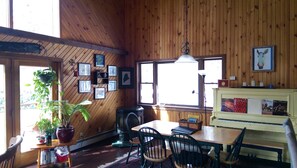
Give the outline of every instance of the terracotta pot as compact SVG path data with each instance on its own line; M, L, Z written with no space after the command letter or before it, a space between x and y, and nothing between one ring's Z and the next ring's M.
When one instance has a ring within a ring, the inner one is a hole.
M68 128L58 127L56 133L58 140L59 138L60 143L67 143L71 141L74 135L75 131L75 129L71 126Z

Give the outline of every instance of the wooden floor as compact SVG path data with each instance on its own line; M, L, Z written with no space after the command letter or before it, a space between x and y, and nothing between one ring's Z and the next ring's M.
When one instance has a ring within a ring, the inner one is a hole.
M72 154L72 167L75 168L98 168L98 167L108 163L112 162L118 158L122 158L127 152L128 154L129 148L123 148L113 147L111 144L117 140L117 137L114 137L105 141L94 144L77 151L73 151ZM284 165L279 166L276 161L265 160L259 159L253 159L245 157L241 157L241 161L239 166L237 167L244 168L280 168L278 167L285 168L290 167L290 165L286 163L282 164ZM36 168L36 164L35 164L28 166L24 168Z

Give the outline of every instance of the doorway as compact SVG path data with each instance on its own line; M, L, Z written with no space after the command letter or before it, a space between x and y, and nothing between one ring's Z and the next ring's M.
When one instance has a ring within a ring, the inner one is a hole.
M31 57L24 59L17 57L7 56L9 57L4 57L0 56L0 78L5 84L0 85L0 123L1 135L4 129L3 135L0 140L0 152L5 151L10 138L17 135L23 135L23 141L19 150L16 156L16 166L21 167L32 163L36 161L37 155L36 151L31 150L32 145L36 144L36 137L38 133L34 124L39 120L39 116L42 111L37 108L37 105L32 96L34 92L33 76L33 72L51 67L58 72L60 71L60 62L49 58ZM52 89L52 99L57 99L57 89ZM1 123L4 121L5 125Z

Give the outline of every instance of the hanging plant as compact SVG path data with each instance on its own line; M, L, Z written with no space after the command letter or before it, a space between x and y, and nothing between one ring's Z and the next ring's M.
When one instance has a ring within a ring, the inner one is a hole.
M57 80L56 73L52 68L48 68L50 69L38 70L33 73L33 77L34 89L33 99L35 99L38 105L38 108L47 111L46 106L47 101L49 101L50 89L51 86L53 86L53 84L58 84Z

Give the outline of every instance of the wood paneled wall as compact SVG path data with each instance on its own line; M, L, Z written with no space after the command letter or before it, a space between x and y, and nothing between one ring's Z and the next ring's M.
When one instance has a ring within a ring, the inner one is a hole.
M250 83L253 78L258 85L261 80L266 85L271 83L277 88L297 88L297 0L189 0L188 30L190 47L190 54L196 57L209 55L226 54L226 61L227 65L226 74L227 79L232 75L236 75L236 80L231 82L231 87L240 87L243 81ZM126 66L134 66L136 61L146 60L177 59L181 54L181 47L184 40L184 0L129 0L125 2L125 48L129 53L129 57L126 61ZM268 45L275 45L275 72L252 72L251 66L252 47ZM135 90L130 90L128 94L135 97L136 93Z
M61 16L61 38L79 41L106 46L113 48L124 49L124 7L123 9L124 2L116 0L83 0L85 1L77 0L60 0ZM125 105L125 100L124 91L119 89L116 91L110 92L106 92L106 98L102 100L93 100L93 90L91 94L77 94L77 82L78 78L73 77L73 67L68 64L69 59L73 59L77 62L84 62L91 63L92 67L92 70L99 69L107 72L107 65L115 65L118 67L123 67L124 63L125 57L106 52L89 50L90 49L81 49L78 51L74 49L68 51L71 52L77 52L77 54L70 54L64 57L64 82L65 98L72 102L77 102L82 99L87 98L94 101L90 108L92 117L88 123L85 123L81 117L74 118L74 124L79 127L79 132L83 132L88 137L97 134L97 133L111 130L115 128L116 114L116 110L117 108ZM93 65L93 53L101 53L105 55L105 68L95 68ZM106 84L104 85L101 84L97 87L104 87L108 89ZM117 77L110 77L109 80L117 80ZM75 136L79 136L78 132ZM85 79L80 77L79 77L79 79Z
M68 0L60 0L61 29L61 38L79 41L101 45L116 48L124 49L124 1L120 0Z
M29 56L48 57L63 58L63 81L62 85L64 93L64 99L72 103L78 103L84 99L88 99L92 101L92 105L87 106L91 114L91 119L86 123L80 115L76 115L72 120L71 124L75 127L76 131L75 138L79 139L80 132L83 132L84 138L90 137L103 132L115 129L116 115L116 109L125 105L125 100L124 91L117 89L117 91L107 92L107 84L92 85L92 92L85 94L78 94L78 80L88 80L92 77L78 77L74 75L74 71L77 71L77 63L82 62L91 64L92 71L97 70L101 70L107 73L107 65L114 65L118 67L123 67L125 58L123 54L126 51L114 51L113 48L118 49L124 48L124 9L123 7L124 1L110 0L100 0L96 1L90 0L61 0L60 5L61 9L60 13L61 21L61 38L66 39L89 43L81 46L71 42L64 44L63 40L49 38L32 34L27 35L23 32L4 33L0 33L0 41L25 42L40 43L44 48L40 54L24 54L24 57ZM105 68L99 68L94 66L94 54L105 54ZM102 100L94 100L94 87L102 87L106 88L106 97ZM107 46L107 49L100 50L101 46ZM117 77L110 77L109 80L117 80ZM10 32L10 30L3 29L1 32ZM72 65L70 60L75 61Z

